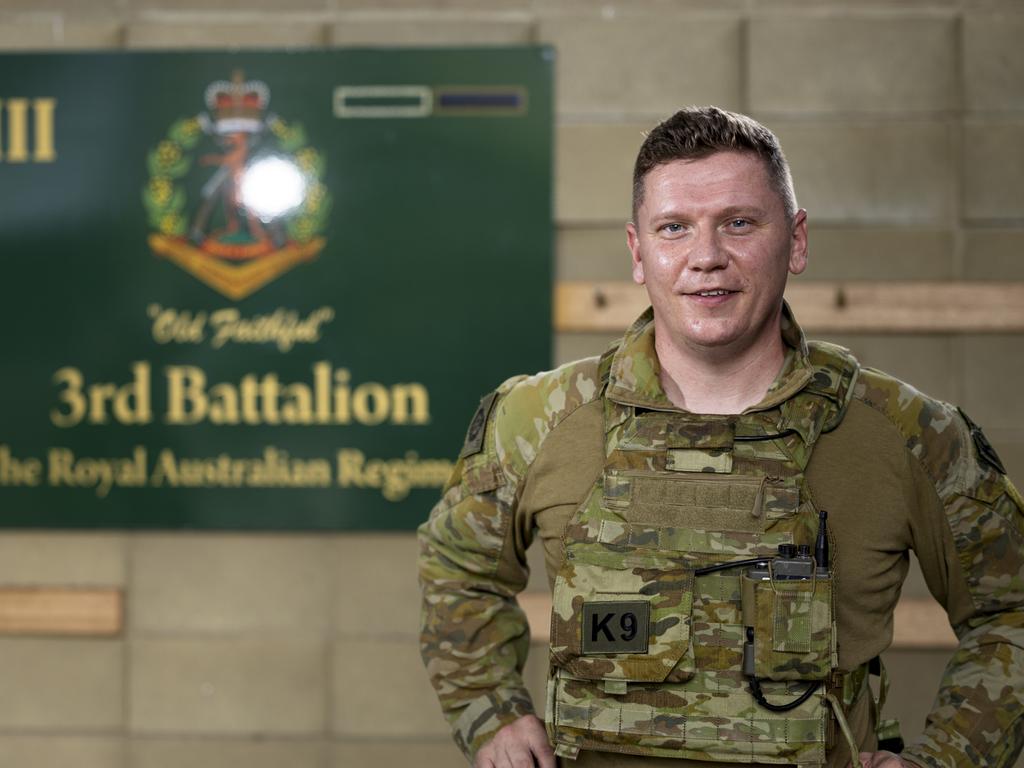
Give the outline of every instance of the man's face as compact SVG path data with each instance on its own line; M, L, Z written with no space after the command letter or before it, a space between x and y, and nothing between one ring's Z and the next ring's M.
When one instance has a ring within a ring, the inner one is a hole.
M730 150L693 160L676 160L656 167L646 175L644 199L633 222L627 225L627 240L632 256L634 282L645 285L654 309L656 333L669 335L672 343L702 354L740 353L778 333L779 311L788 273L799 274L807 266L806 213L801 209L792 222L787 221L783 200L771 185L765 164L756 154Z

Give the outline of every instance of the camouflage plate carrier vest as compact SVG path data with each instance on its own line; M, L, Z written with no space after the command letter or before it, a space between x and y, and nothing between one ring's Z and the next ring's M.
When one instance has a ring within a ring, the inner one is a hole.
M753 580L749 568L735 568L697 576L694 570L711 564L776 555L780 544L814 544L819 519L803 475L818 436L840 423L859 369L855 359L839 347L815 342L810 345L811 378L798 394L773 409L732 416L708 416L644 409L605 398L606 461L603 473L564 531L564 562L556 577L551 628L551 675L548 685L547 730L559 756L575 758L580 749L728 762L821 765L836 734L825 693L843 690L837 664L835 617L830 576L800 581ZM769 703L791 703L815 681L822 681L811 698L789 712L773 712L755 702L742 667L747 627L753 628L755 674ZM607 353L601 364L605 389L611 355Z

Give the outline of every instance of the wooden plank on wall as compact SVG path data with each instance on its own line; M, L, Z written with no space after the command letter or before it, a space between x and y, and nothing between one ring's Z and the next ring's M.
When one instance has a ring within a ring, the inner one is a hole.
M796 281L789 284L785 295L803 328L810 333L965 333L1024 332L1024 282L828 282ZM561 281L555 285L554 310L554 330L564 332L618 332L624 330L648 305L645 289L630 282Z
M123 626L123 598L121 590L109 588L0 588L0 634L107 636L119 634Z
M957 641L942 607L934 600L905 598L900 600L895 609L893 647L899 649L950 649L956 647ZM549 637L551 598L547 593L531 592L518 595L518 602L527 615L533 641L547 641Z

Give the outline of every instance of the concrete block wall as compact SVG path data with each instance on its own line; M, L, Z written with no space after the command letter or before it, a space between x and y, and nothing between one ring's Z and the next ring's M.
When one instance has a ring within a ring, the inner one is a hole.
M294 0L286 6L276 0L0 0L0 51L378 45L495 45L544 42L557 48L556 202L558 279L629 279L622 224L628 216L631 162L645 129L683 103L713 103L751 113L779 133L791 161L800 202L810 210L812 262L805 279L1024 280L1024 9L1018 0ZM0 766L106 768L415 765L434 768L460 765L421 669L416 646L415 542L410 534L312 535L34 531L0 534L0 585L111 586L126 590L127 615L125 633L114 640L0 637ZM928 336L851 335L840 338L867 362L905 377L927 392L958 402L986 429L1013 474L1024 483L1024 410L1015 385L1024 371L1019 334ZM945 654L893 652L897 678L893 698L909 736L920 730ZM603 334L559 334L554 338L556 362L600 351L609 339ZM537 647L526 675L540 702L544 671L543 648ZM904 593L927 595L920 577L913 574ZM541 577L529 589L546 589Z

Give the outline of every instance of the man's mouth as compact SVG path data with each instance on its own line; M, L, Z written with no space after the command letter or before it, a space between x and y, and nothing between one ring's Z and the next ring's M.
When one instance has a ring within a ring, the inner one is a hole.
M725 289L711 289L709 290L705 290L689 292L687 295L710 297L721 296L731 294L737 292Z

